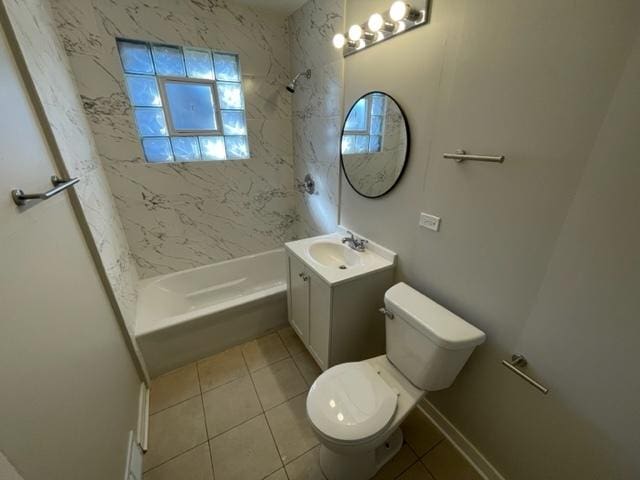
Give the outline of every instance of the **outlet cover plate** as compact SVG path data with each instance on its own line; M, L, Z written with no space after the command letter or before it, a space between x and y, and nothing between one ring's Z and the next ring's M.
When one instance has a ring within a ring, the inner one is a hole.
M440 227L441 218L433 215L422 212L420 215L420 219L419 224L421 227L429 229L438 232Z

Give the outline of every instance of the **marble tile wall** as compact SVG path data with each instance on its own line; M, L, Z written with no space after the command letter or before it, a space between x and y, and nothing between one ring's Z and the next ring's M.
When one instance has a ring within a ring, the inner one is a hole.
M289 17L289 25L291 40L291 70L294 74L309 68L313 71L311 80L301 79L296 92L293 96L293 130L294 174L298 182L309 172L316 182L317 191L313 196L296 192L296 203L299 220L296 226L296 235L301 238L335 231L338 221L340 170L340 138L343 116L343 54L332 46L332 39L335 33L344 32L344 18L345 0L311 0Z
M61 43L59 42L49 2L45 0L6 0L5 5L21 51L50 125L62 158L70 175L82 177L76 188L82 208L130 334L134 331L138 276L111 192L94 143L90 128L77 92L70 66Z
M290 78L289 33L286 18L231 3L209 0L196 1L164 0L57 0L54 4L58 29L77 80L79 90L139 274L143 278L217 262L279 247L294 236L298 217L293 186L294 174L291 119L291 97L284 88ZM144 162L126 93L116 45L116 37L209 48L239 53L242 67L250 145L252 158L246 161L206 162L151 165Z

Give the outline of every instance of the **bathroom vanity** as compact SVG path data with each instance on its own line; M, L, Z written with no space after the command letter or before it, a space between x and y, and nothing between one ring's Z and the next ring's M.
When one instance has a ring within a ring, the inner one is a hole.
M384 292L393 285L396 254L372 242L367 242L363 251L357 251L341 240L349 235L341 228L337 233L285 243L287 262L287 289L289 322L311 354L323 370L340 363L360 360L384 353L384 316L378 311L383 305Z

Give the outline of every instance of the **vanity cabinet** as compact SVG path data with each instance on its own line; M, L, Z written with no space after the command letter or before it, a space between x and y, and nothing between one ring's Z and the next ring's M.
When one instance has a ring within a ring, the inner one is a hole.
M337 284L331 284L326 281L307 263L290 251L287 251L288 295L288 307L289 322L318 364L323 370L340 363L363 360L384 353L384 316L377 310L384 305L384 292L393 285L394 277L393 267L359 276Z

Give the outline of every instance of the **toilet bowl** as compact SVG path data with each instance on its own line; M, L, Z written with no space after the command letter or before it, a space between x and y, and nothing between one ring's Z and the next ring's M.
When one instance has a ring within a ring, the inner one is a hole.
M347 480L370 479L401 448L403 439L400 424L428 391L439 390L450 386L475 347L485 340L484 333L404 283L400 283L389 289L385 295L387 353L367 360L336 365L322 373L312 386L307 397L307 415L314 430L320 441L320 465L328 480Z

